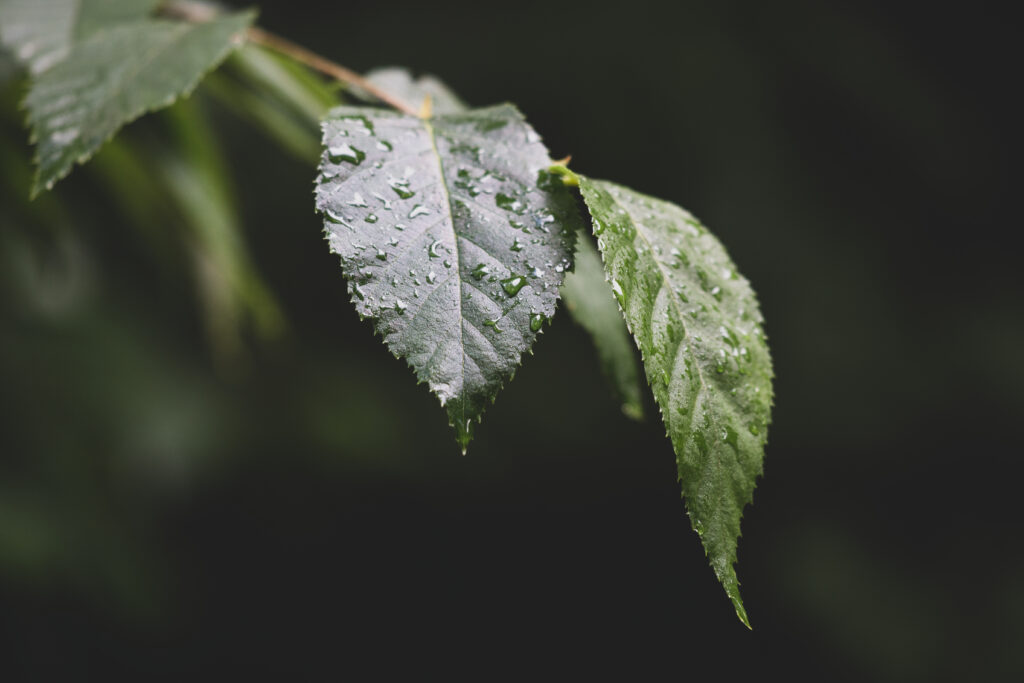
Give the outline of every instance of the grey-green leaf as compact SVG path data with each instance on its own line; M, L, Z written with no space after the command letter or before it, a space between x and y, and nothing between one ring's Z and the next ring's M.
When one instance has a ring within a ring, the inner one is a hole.
M74 42L84 40L100 30L121 22L142 19L152 12L160 0L0 0L0 40L32 74L39 74L65 58Z
M695 218L679 207L611 183L578 177L579 187L593 219L593 227L613 290L641 352L646 373L676 453L679 477L693 528L698 532L716 574L733 603L740 620L750 626L740 596L734 566L743 508L750 502L761 469L772 400L772 368L758 304L749 283L738 272L719 241Z
M562 290L562 295L565 306L574 319L591 335L598 354L602 370L625 414L634 419L641 419L643 415L642 390L633 345L609 284L606 280L601 258L588 235L582 233L577 240L574 271L566 277Z
M378 109L342 107L332 110L323 124L324 149L315 197L331 250L339 255L358 314L371 317L392 353L406 359L416 374L442 400L463 451L471 438L472 426L518 366L522 353L531 347L544 322L553 315L565 271L570 267L573 238L580 222L572 197L561 182L550 182L548 151L514 106L506 105L425 119Z
M233 48L242 43L244 31L255 18L252 12L221 16L209 22L196 24L162 20L148 20L118 24L74 45L67 59L46 70L33 82L26 99L28 118L37 147L38 172L34 193L43 188L49 189L70 171L74 164L84 162L122 126L147 112L167 106L193 89L205 73L219 64Z
M427 96L431 98L432 111L436 115L460 113L468 109L467 105L444 83L432 75L424 75L415 79L407 69L397 67L387 67L374 70L367 74L367 78L371 83L402 101L412 110L418 110Z

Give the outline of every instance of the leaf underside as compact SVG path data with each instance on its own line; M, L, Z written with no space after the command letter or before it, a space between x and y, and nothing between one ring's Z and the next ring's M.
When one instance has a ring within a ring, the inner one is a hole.
M738 272L720 243L684 209L614 184L579 176L579 187L592 216L594 229L612 288L643 357L644 368L676 454L679 479L693 528L699 533L711 565L744 624L750 625L740 597L734 566L743 508L751 501L756 481L760 474L772 399L772 368L757 301L748 282Z
M38 74L64 59L75 42L84 40L108 25L141 19L150 14L160 0L0 0L0 40L33 75Z
M576 322L590 334L597 351L603 373L624 413L632 419L643 419L642 385L639 377L633 344L605 275L600 256L592 243L592 238L584 233L577 240L574 269L566 278L562 290L564 305Z
M146 112L165 107L192 90L206 72L218 65L241 41L243 32L255 18L252 12L223 15L209 22L196 24L162 20L145 20L116 24L74 45L65 59L46 70L35 79L25 100L33 140L37 143L38 172L34 192L50 187L70 171L74 164L84 162L123 126Z
M371 317L393 355L404 358L444 405L464 452L474 425L531 346L542 326L554 313L565 271L570 268L574 234L580 224L574 201L560 181L548 175L549 153L515 107L503 105L425 119L373 108L340 107L331 111L323 125L323 154L315 197L331 250L340 255L352 300L360 316Z

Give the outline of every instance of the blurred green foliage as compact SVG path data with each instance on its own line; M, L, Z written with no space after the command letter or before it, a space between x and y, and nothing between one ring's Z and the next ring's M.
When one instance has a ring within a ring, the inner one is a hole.
M16 72L1 60L0 165L0 647L11 681L90 677L181 678L197 671L311 676L344 672L370 658L380 673L412 661L424 671L486 659L481 678L548 653L578 672L622 655L634 670L685 661L689 675L747 678L779 671L792 680L910 681L1017 680L1024 674L1019 614L1024 605L1024 551L1020 544L1018 417L1024 409L1022 274L1010 238L1017 221L1013 24L991 7L917 10L889 4L828 5L790 0L782 2L613 6L527 5L500 17L479 4L265 2L260 22L358 70L396 63L439 74L473 105L512 99L524 110L556 156L571 152L578 167L683 203L715 228L739 266L758 287L776 363L778 397L764 478L747 513L739 553L751 635L728 615L682 512L669 444L649 424L633 425L608 394L584 333L563 320L546 333L480 429L476 454L459 458L433 400L355 317L313 211L306 132L314 113L292 111L229 66L212 85L169 116L133 124L124 134L148 152L140 161L115 144L53 192L27 202L31 175ZM199 227L166 183L162 144L178 133L174 117L199 116L210 123L223 209L215 226ZM586 69L542 50L502 50L525 41L531 46L612 46L586 52ZM292 124L283 146L266 142L255 127L280 118ZM200 273L205 258L245 274L210 284ZM269 108L248 107L244 125L230 109L240 88ZM232 342L215 342L226 319ZM232 312L211 322L211 305Z

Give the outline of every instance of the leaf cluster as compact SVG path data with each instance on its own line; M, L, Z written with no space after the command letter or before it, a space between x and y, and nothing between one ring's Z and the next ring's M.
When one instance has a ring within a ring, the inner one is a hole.
M257 126L295 156L311 163L319 156L315 201L330 250L339 256L354 308L440 400L464 453L477 423L553 317L561 297L573 318L591 335L604 373L626 416L642 420L645 400L634 349L673 448L690 519L739 618L748 625L734 569L742 514L760 475L772 402L771 363L756 297L717 239L685 209L607 181L593 179L552 160L539 135L512 104L472 109L440 81L391 67L349 78L346 70L252 27L255 12L224 12L206 4L146 0L0 0L0 40L31 76L24 104L38 163L32 194L50 189L77 164L88 160L124 126L146 113L164 109L169 131L156 154L136 154L131 146L114 147L141 169L153 165L161 181L150 194L172 197L202 255L197 271L213 283L211 300L234 302L209 316L217 328L218 312L245 310L263 330L280 328L282 317L246 257L216 141L199 107L181 100L202 82L204 95ZM126 195L144 181L109 180ZM307 67L330 73L345 82L328 84ZM230 56L228 68L211 73ZM276 47L276 55L252 43Z

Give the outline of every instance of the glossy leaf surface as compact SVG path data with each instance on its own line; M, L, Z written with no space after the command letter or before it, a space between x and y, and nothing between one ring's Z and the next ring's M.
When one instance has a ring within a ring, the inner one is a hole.
M719 241L701 223L680 207L608 182L577 176L582 195L593 219L593 226L611 286L642 355L645 371L676 454L678 473L693 528L698 532L712 566L741 619L749 627L734 568L743 508L751 502L756 480L760 476L772 400L772 368L758 304L749 283L738 272Z
M323 125L323 153L316 195L331 250L339 254L353 301L360 315L371 317L392 353L405 359L442 402L464 450L471 438L473 425L513 373L543 325L553 315L565 272L570 266L573 240L579 221L574 201L560 181L548 175L549 153L515 107L506 105L425 119L377 109L344 107L332 110Z

